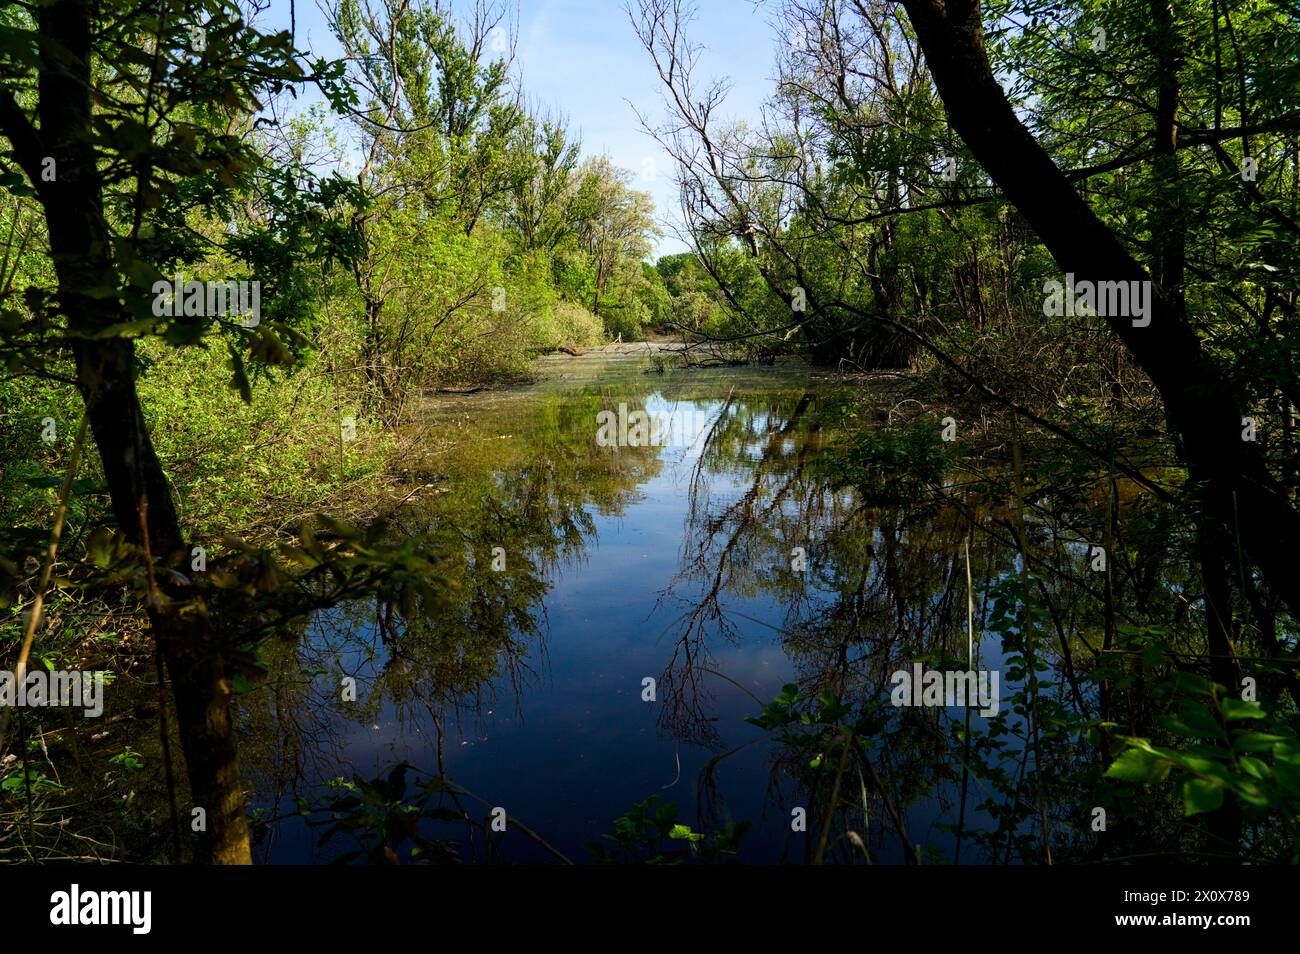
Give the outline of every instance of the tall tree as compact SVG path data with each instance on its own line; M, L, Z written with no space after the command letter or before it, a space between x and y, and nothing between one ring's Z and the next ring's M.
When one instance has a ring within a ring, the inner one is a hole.
M0 159L0 184L35 201L43 216L55 286L52 292L38 282L23 291L26 320L0 330L0 347L12 371L46 374L76 386L105 477L120 548L105 528L88 536L89 562L110 566L102 585L141 594L159 655L171 682L193 809L199 863L249 863L251 855L231 704L232 683L259 637L345 595L364 577L377 586L380 573L347 570L314 541L302 553L306 574L285 573L272 555L246 546L197 574L162 462L154 448L136 382L143 369L136 339L151 334L172 346L227 345L236 389L250 399L248 363L287 363L309 341L293 323L307 300L267 302L261 313L236 313L186 283L183 308L159 309L175 277L165 275L210 257L266 283L269 291L307 288L303 274L349 245L331 210L346 199L344 183L334 178L309 195L298 192L302 169L269 170L251 128L262 99L309 78L298 64L288 33L266 34L243 22L236 7L220 0L140 5L123 0L54 0L6 24L0 63L0 133L10 146ZM350 101L330 66L313 78L339 109ZM228 219L246 207L250 218L234 225Z
M1258 443L1242 440L1242 418L1248 408L1242 392L1210 357L1188 314L1181 285L1183 273L1182 229L1175 224L1159 242L1152 305L1151 323L1143 325L1124 315L1106 315L1106 322L1150 378L1163 399L1168 422L1199 491L1199 501L1218 546L1237 537L1268 582L1294 612L1300 612L1300 582L1292 568L1287 540L1300 537L1300 516L1268 466ZM1019 118L994 74L984 44L984 27L979 0L903 0L952 125L1005 196L1023 214L1063 271L1089 282L1153 282L1153 273L1142 267L1114 230L1101 220ZM1165 194L1172 195L1180 147L1217 144L1241 136L1245 130L1225 128L1179 133L1177 32L1166 6L1154 3L1150 39L1159 59L1153 136L1155 161L1164 173ZM1255 121L1256 133L1300 127L1300 113L1285 112ZM1167 208L1161 218L1166 225L1177 222L1178 211ZM1228 650L1221 636L1212 650Z

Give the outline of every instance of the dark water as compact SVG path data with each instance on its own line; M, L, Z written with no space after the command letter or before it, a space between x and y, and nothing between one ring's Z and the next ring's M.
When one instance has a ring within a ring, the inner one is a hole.
M588 860L584 846L613 830L613 820L652 794L680 806L680 820L701 829L733 819L754 823L739 857L750 862L804 861L812 834L791 831L791 811L806 801L770 735L745 721L790 683L833 690L852 700L889 694L889 673L936 646L965 657L967 646L963 526L913 506L864 507L851 490L834 490L827 466L865 384L801 368L654 370L648 358L599 357L545 361L540 382L508 391L442 398L427 407L428 458L410 461L414 485L429 484L404 510L393 532L431 535L443 551L450 587L445 604L421 618L395 618L370 603L317 618L301 644L277 658L274 679L242 700L244 772L254 780L260 814L278 818L259 839L260 858L279 863L322 862L359 847L345 831L323 844L293 812L294 796L329 796L328 779L381 778L397 763L410 763L409 785L438 774L478 797L458 804L479 822L497 805L571 859ZM957 776L945 754L945 721L965 717L942 709L924 716L907 751L882 751L882 769L909 782L898 794L912 842L949 856ZM596 414L622 404L667 420L663 446L600 447ZM452 821L421 825L426 837L449 838L466 860L486 856L482 833ZM904 850L872 798L866 838L877 861L899 861ZM492 848L495 861L553 861L547 851L512 826ZM977 579L997 574L998 555L975 553ZM357 702L339 699L344 675L357 678ZM645 679L655 679L655 702L643 700Z

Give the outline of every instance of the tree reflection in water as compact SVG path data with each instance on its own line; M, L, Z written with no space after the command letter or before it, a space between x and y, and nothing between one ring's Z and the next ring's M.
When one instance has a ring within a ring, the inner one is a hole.
M962 836L984 860L1035 860L1045 830L1058 851L1082 857L1090 850L1076 820L1089 808L1079 780L1104 770L1104 748L1083 746L1080 724L1127 705L1116 683L1099 679L1109 651L1122 649L1114 617L1130 628L1161 617L1186 620L1182 578L1166 564L1175 531L1150 502L1076 460L1045 449L1022 477L1029 574L1023 575L1005 446L940 447L940 426L885 382L848 385L808 371L677 373L662 379L632 370L443 403L433 411L428 459L411 463L413 481L430 484L395 517L393 533L430 536L445 557L447 587L440 603L405 615L386 605L355 606L315 619L302 642L274 659L276 678L243 701L248 757L260 803L282 813L288 795L409 758L429 774L444 776L448 738L470 739L506 706L521 725L547 691L595 699L590 718L635 739L641 711L625 707L626 690L592 689L591 679L641 684L632 660L613 674L582 672L595 664L568 640L559 659L549 657L550 611L576 591L593 621L588 643L612 626L659 660L656 723L695 792L698 826L731 817L724 795L764 782L745 769L717 778L737 754L756 746L766 751L768 824L755 830L766 858L788 854L790 805L807 804L814 824L801 849L805 858L914 860L915 844L960 861ZM756 715L779 688L734 669L775 646L802 700L831 700L851 714L859 735L833 725L812 752L719 716L739 700ZM947 707L887 707L892 673L919 660L934 668L965 669L970 651L977 667L998 667L1009 704L995 721ZM665 447L597 446L596 416L621 404L653 414L685 409L705 425L688 443ZM637 567L588 562L615 529L664 533L665 513L680 518L680 551L661 577ZM1115 546L1107 586L1088 574L1086 541L1102 536L1093 521L1099 493L1142 548ZM627 806L601 795L613 776L584 751L580 773L598 831ZM1021 625L1026 592L1035 616L1031 646L1043 685L1031 700ZM826 761L853 764L852 797L827 782ZM461 850L474 858L485 834L471 823ZM343 702L338 685L345 674L357 679L357 702ZM579 585L590 578L618 581L595 594ZM575 757L557 738L553 759ZM554 671L585 681L557 686ZM531 793L534 814L552 810ZM457 812L474 813L448 794Z

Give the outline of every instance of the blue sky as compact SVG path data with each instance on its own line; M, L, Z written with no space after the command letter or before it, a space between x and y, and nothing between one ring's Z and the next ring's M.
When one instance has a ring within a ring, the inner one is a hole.
M642 130L630 103L657 124L665 115L659 78L633 31L622 0L518 0L517 71L528 101L568 116L571 127L581 132L584 155L604 154L634 174L634 187L652 193L660 220L677 222L677 201L668 158ZM769 23L770 12L748 0L698 0L696 18L689 32L692 42L703 46L700 79L728 78L733 86L722 112L727 117L756 119L760 106L773 88L775 35ZM296 7L298 47L325 56L335 56L339 51L314 0L299 0ZM263 27L288 27L290 0L274 0L260 22ZM685 247L666 226L655 255L683 251ZM452 6L464 10L470 0Z

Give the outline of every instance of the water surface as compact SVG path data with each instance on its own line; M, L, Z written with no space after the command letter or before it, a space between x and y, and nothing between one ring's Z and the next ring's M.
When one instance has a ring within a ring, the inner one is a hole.
M791 813L802 797L778 744L746 720L791 682L857 699L888 695L890 673L926 652L967 653L960 522L907 506L871 507L827 478L838 437L859 413L863 384L800 366L662 370L650 356L599 356L545 358L532 385L494 392L438 396L423 410L431 435L427 456L409 461L415 491L393 532L432 535L442 550L450 586L445 604L426 616L403 619L369 603L318 616L298 649L278 660L274 680L244 700L244 770L253 776L263 815L290 816L294 795L320 796L330 778L377 778L404 761L426 776L441 775L483 800L457 803L479 820L498 805L571 859L586 860L585 846L613 830L613 820L652 794L679 805L681 820L700 829L738 818L753 822L740 859L752 862L804 861L812 835L791 831ZM956 774L942 753L950 711L920 712L907 750L881 752L882 769L909 782L898 794L913 842L949 855ZM291 817L274 825L258 848L269 862L325 861L357 846L342 836L318 845L305 825ZM600 446L597 414L622 405L669 422L661 446ZM508 831L491 850L495 861L548 861L552 855L518 831ZM428 836L452 838L464 859L483 859L487 846L456 823L429 826ZM876 861L899 861L903 848L879 819L865 833ZM358 679L357 702L339 700L342 675ZM992 556L975 553L979 578ZM647 679L654 679L654 701L645 701Z

